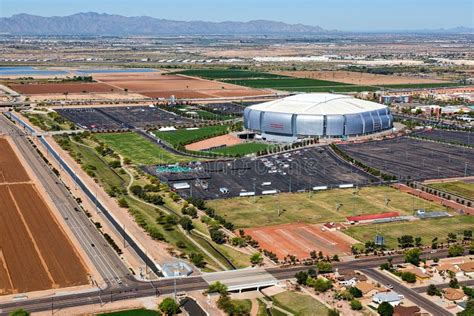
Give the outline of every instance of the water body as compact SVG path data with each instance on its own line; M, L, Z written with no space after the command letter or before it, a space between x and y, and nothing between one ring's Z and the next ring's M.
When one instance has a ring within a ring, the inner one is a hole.
M68 74L68 72L66 71L61 70L45 69L38 69L33 67L23 66L20 66L16 67L0 67L0 76L11 75L26 75L24 76L31 75L61 75Z
M92 74L111 73L137 73L154 72L158 70L147 68L125 68L123 69L82 69L73 71L76 73L83 74Z

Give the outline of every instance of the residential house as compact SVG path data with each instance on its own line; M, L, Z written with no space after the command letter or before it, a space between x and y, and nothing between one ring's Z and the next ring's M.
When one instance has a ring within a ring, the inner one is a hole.
M417 306L405 306L399 305L394 307L394 311L393 316L419 316L421 315L420 308Z
M404 299L404 296L392 291L390 292L379 292L374 295L372 299L373 302L379 304L386 302L390 303L393 306L398 306L401 302L402 299Z
M446 288L447 289L443 290L443 294L444 298L450 301L456 302L457 301L462 300L464 299L466 295L464 293L462 289Z

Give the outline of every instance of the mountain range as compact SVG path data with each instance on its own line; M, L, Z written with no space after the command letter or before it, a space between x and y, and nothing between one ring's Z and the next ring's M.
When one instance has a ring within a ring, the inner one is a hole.
M249 35L284 34L308 34L323 33L328 32L318 26L312 26L300 24L293 24L264 20L257 20L246 22L236 22L232 21L220 22L190 21L179 21L155 18L146 16L128 17L119 15L103 14L88 12L75 14L68 16L61 16L45 17L27 14L17 14L10 17L0 18L0 34L23 35L95 35L128 36L139 35L149 36L158 35Z
M83 35L106 36L148 36L171 35L305 35L328 34L342 34L342 32L324 29L318 26L295 24L265 20L255 20L247 22L228 21L222 22L190 21L181 21L142 16L129 17L104 13L86 12L65 16L56 16L46 17L22 13L7 17L0 17L0 34L23 35ZM383 31L373 30L372 33L387 33L454 34L473 34L474 28L460 26L455 28L445 29L428 29L397 31ZM365 31L361 33L371 33Z

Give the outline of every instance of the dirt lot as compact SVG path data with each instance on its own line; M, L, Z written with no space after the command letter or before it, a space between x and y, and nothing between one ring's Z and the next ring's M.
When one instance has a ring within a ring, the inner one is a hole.
M50 94L77 93L88 93L97 92L102 93L117 91L122 89L115 88L103 83L48 83L46 84L10 84L9 87L21 94L31 95L42 94Z
M345 254L350 254L351 244L344 238L338 236L336 232L322 231L320 225L313 225L298 223L293 224L287 224L270 226L245 230L246 233L259 242L261 248L272 251L281 259L288 255L294 255L300 259L309 258L310 252L314 250L318 251L322 251L324 255Z
M0 138L0 172L3 176L0 182L0 225L0 295L19 293L88 284L87 271L83 262L75 251L71 242L60 227L50 210L32 182L6 139ZM10 171L15 170L15 174Z
M185 146L187 150L191 150L196 151L204 150L212 148L227 146L231 146L242 143L241 139L233 135L227 134L228 135L223 135L196 142Z
M345 71L285 71L276 73L301 78L307 78L334 81L344 83L362 85L379 85L402 84L436 83L444 82L439 80L405 76L383 75L364 73Z
M172 95L178 98L204 98L227 97L255 96L268 94L268 92L215 81L205 80L197 78L175 75L155 75L145 74L142 76L119 76L121 75L104 77L96 76L97 80L99 80L118 89L128 89L129 92L137 93L154 98L168 98Z

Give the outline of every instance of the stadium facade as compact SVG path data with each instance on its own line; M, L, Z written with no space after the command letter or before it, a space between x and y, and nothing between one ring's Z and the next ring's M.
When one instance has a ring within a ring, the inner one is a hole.
M381 104L344 95L324 93L309 93L307 94L300 94L250 106L244 110L244 125L246 129L259 133L264 139L276 141L294 141L299 138L314 137L342 138L349 136L360 136L374 133L393 128L393 118L387 106Z

